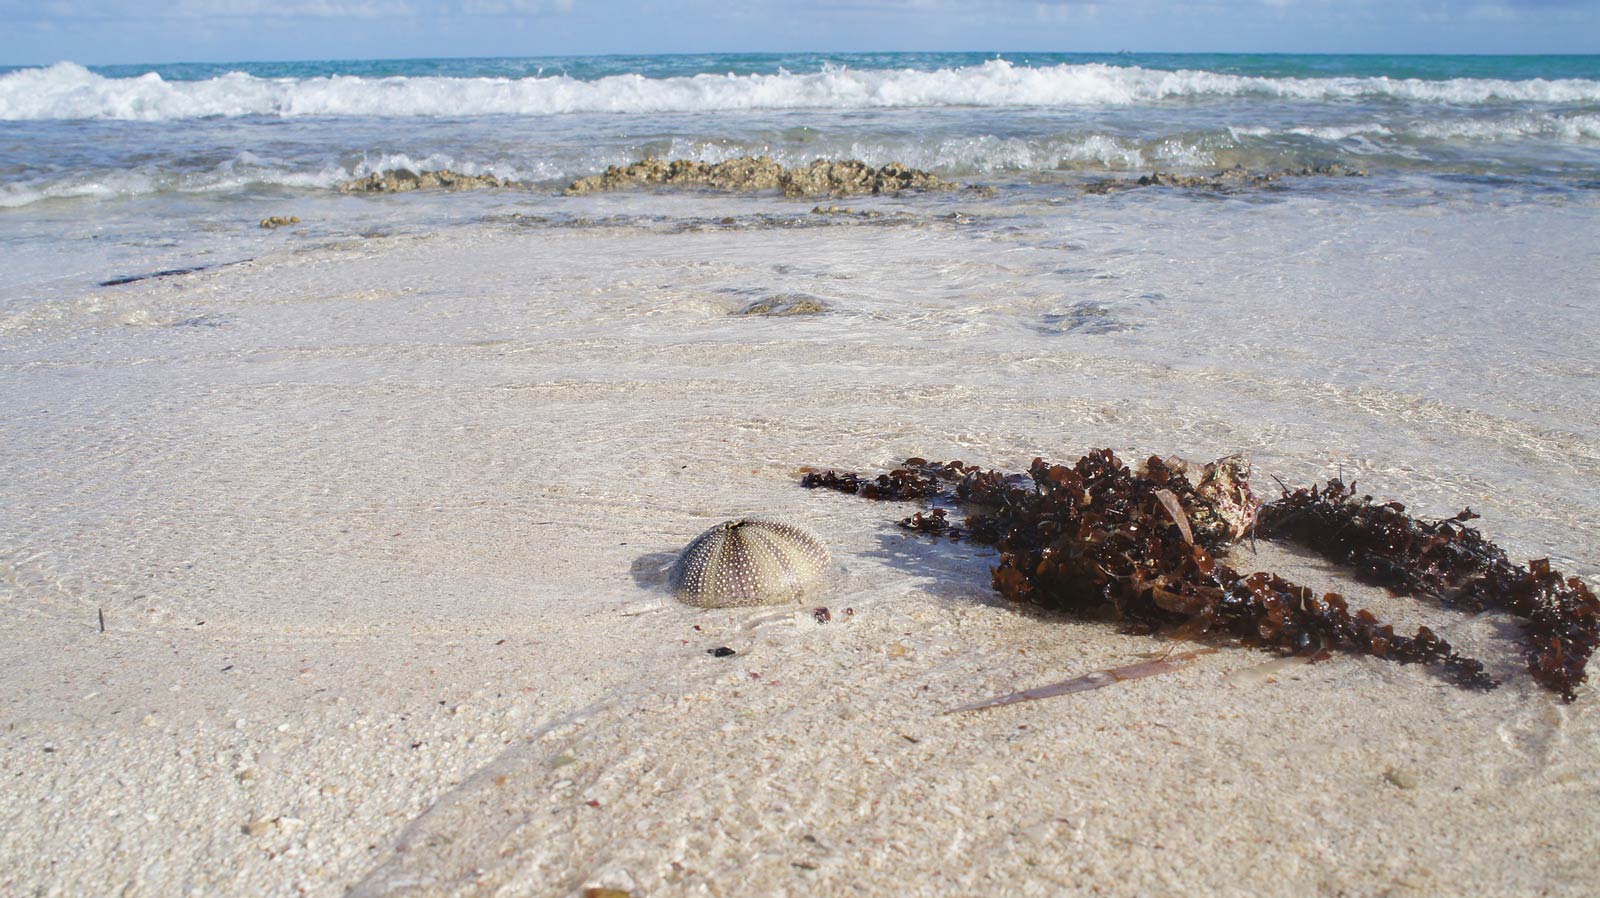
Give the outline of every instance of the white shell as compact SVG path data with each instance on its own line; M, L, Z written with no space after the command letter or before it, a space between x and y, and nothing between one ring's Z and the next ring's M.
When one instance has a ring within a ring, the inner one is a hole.
M670 573L669 586L682 602L701 607L730 607L788 603L799 599L820 581L830 565L829 551L814 534L796 525L774 520L744 519L724 522L701 534L684 549Z

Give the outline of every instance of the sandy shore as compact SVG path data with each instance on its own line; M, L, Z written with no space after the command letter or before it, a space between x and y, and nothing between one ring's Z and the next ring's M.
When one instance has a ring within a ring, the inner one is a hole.
M602 885L637 895L1591 895L1600 889L1600 718L1592 685L1566 706L1528 681L1505 620L1459 616L1364 591L1321 564L1264 545L1254 564L1354 595L1404 624L1427 623L1487 661L1504 686L1484 696L1452 689L1426 672L1359 658L1285 667L1260 652L1228 647L1163 677L982 713L941 715L959 703L1143 659L1171 644L1001 605L989 590L983 551L916 540L891 525L905 510L795 487L801 465L875 469L914 453L1020 469L1036 453L1069 460L1099 444L1128 454L1252 452L1266 475L1303 483L1340 465L1437 515L1471 503L1514 550L1595 559L1600 538L1579 494L1465 478L1466 460L1521 450L1528 481L1584 482L1599 456L1592 434L1536 428L1482 409L1455 414L1370 387L1321 387L1316 406L1283 424L1273 411L1305 403L1305 383L1100 357L1085 349L1004 352L938 332L917 343L879 339L870 313L842 332L835 317L744 320L727 314L750 297L712 289L732 276L794 262L793 234L777 231L666 237L627 228L532 232L482 227L433 237L356 241L97 292L6 321L0 501L0 729L0 892L16 895L576 895ZM661 562L706 526L749 511L788 517L823 533L841 567L824 624L806 607L702 612L670 602L659 586ZM929 293L931 308L904 329L961 322L967 300ZM1418 427L1414 448L1362 454L1363 436L1397 429ZM895 234L879 228L851 244L864 260ZM919 235L932 259L949 233Z

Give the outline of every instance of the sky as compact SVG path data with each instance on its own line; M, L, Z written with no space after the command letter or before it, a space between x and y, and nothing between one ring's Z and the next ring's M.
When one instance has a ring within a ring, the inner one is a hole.
M703 52L835 52L917 50L1367 53L1600 53L1600 0L1203 0L1199 2L1033 0L691 0L669 4L639 0L77 0L0 0L0 65L48 64L67 59L81 64Z

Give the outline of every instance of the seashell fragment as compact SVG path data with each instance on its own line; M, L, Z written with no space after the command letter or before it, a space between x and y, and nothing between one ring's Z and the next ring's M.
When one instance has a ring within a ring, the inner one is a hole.
M786 603L797 600L819 583L830 564L830 553L815 535L801 527L781 521L750 518L723 522L696 537L680 555L669 576L669 585L679 600L698 607L731 607Z

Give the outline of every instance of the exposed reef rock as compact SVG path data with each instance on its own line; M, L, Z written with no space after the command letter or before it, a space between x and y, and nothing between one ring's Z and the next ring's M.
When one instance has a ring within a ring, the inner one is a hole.
M441 188L453 190L512 187L523 186L518 182L499 178L492 175L465 175L445 169L420 173L403 169L399 169L348 181L340 184L338 189L343 193L382 193L401 192L420 189Z
M665 161L651 157L624 167L610 166L604 173L575 181L565 192L571 196L651 185L747 192L779 190L787 197L897 193L906 190L953 190L962 186L898 163L889 163L877 169L859 160L834 161L819 159L804 167L786 168L768 156L752 157L745 156L714 164L690 160Z
M1186 175L1158 172L1136 178L1114 178L1095 181L1085 185L1083 191L1089 194L1105 194L1148 187L1161 187L1229 192L1263 187L1286 178L1322 176L1327 177L1365 177L1367 171L1335 163L1331 165L1280 170L1272 172L1254 172L1241 168L1233 168L1207 175Z

